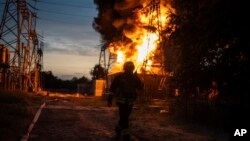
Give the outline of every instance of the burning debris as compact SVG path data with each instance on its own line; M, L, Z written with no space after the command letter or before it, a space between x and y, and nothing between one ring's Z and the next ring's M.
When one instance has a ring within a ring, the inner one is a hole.
M170 26L169 23L171 19L170 14L175 11L171 6L171 0L162 1L158 0L140 0L136 1L132 0L108 0L110 1L95 0L95 3L99 12L93 23L93 27L101 34L103 42L103 46L108 49L110 53L116 56L116 61L113 65L111 71L113 73L118 72L122 70L122 66L125 61L133 61L136 67L136 69L139 73L144 72L148 72L156 74L160 74L162 70L163 62L163 40L170 36L163 31L173 31L175 28Z

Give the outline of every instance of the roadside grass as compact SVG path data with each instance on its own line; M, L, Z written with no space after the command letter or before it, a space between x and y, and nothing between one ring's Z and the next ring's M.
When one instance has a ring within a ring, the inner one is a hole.
M12 141L20 140L25 133L29 125L32 121L33 118L36 111L42 103L43 99L41 96L32 93L14 92L0 90L0 132L1 132L0 136L0 140L7 141Z

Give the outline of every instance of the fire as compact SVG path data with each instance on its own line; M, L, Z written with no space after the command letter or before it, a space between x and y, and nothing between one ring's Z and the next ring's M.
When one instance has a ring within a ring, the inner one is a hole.
M133 61L135 65L138 72L145 71L153 71L153 65L159 62L154 59L158 52L159 56L159 45L161 41L160 35L161 31L167 28L170 19L169 15L172 10L173 13L173 9L165 2L161 2L159 5L159 9L153 8L147 8L150 10L139 10L133 13L136 15L126 19L126 24L130 27L129 29L123 28L123 36L131 40L129 42L121 41L117 41L110 43L108 47L110 52L117 57L116 62L112 68L111 72L118 72L122 70L122 65L126 61ZM143 3L143 8L149 5L150 1L147 3ZM115 21L113 24L119 23L119 21Z
M153 52L156 48L157 45L156 42L158 40L158 36L155 34L152 33L147 36L149 37L145 36L144 35L144 39L142 39L142 45L138 45L137 47L138 51L137 63L143 63L143 62L148 55L149 54Z
M157 34L153 33L151 33L147 35L142 39L142 45L140 45L136 46L138 53L136 63L137 66L144 67L142 66L145 60L149 58L148 57L152 55L157 46L157 42L158 38ZM150 61L147 61L145 65L148 66L152 65L152 60L148 60Z
M117 62L119 63L123 63L125 59L122 51L117 51Z

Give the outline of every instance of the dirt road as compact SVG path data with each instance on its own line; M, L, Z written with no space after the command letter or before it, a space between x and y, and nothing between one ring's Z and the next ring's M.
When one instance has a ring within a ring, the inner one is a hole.
M117 107L106 107L105 105L97 104L81 104L85 102L78 102L70 100L64 99L54 99L56 100L47 101L45 107L42 112L29 137L29 141L110 141L114 135L114 127L117 121ZM166 114L161 114L158 112L147 110L143 110L137 107L134 110L131 116L131 131L134 141L193 141L195 140L200 141L224 141L228 140L227 134L220 130L211 129L197 125L193 125L186 123L176 122ZM91 99L83 99L80 101L87 101ZM90 100L94 101L93 99Z

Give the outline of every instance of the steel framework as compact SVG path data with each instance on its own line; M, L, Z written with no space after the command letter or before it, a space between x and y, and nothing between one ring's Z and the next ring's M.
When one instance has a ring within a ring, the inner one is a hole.
M160 19L161 14L160 11L160 0L152 0L147 6L142 9L139 9L142 11L152 13L156 11L156 17L150 17L148 23L150 27L152 24L152 20L155 18ZM106 54L107 47L102 45L99 60L99 64L100 64L108 70L109 70L111 65L115 62L116 62L116 58L117 59L114 54L109 53L109 58L107 61L106 58L107 52ZM160 50L157 52L158 54L154 59L155 62L153 66L151 67L159 67L163 68L162 70L164 70L164 63L163 49L162 45L159 45L157 50ZM162 26L160 22L160 20L158 20L157 24L156 29L159 35L159 42L161 43L162 41L161 36ZM144 61L144 66L145 68L148 60L148 58L147 57ZM149 27L148 32L151 32L151 30ZM150 40L149 36L148 39L149 40ZM162 73L164 73L163 71Z
M160 4L161 0L152 0L148 5L143 8L138 10L147 13L157 13L155 14L151 14L149 15L153 15L149 18L148 25L154 27L152 28L148 28L146 32L150 33L154 31L150 31L154 28L158 32L159 38L158 40L159 44L157 50L153 59L154 59L154 64L150 67L153 68L157 68L161 70L160 74L154 74L154 72L146 71L141 74L141 76L145 79L150 79L150 80L146 82L145 86L144 97L148 100L150 100L152 95L152 94L149 93L156 90L154 89L157 89L165 94L164 98L167 95L168 91L167 81L169 77L171 77L172 73L166 72L165 68L164 59L164 52L163 47L164 47L162 39L162 29L161 20L157 20L157 25L153 25L152 21L154 20L152 19L160 19L161 15ZM107 48L103 47L102 46L100 56L99 63L100 63L104 66L108 74L108 71L113 63L116 62L117 57L113 54L109 52L109 59L104 58L106 53L105 53ZM143 63L143 67L146 68L147 62L149 58L146 58ZM148 82L152 82L156 84L157 84L156 88L155 86ZM148 40L150 40L150 37L148 37ZM158 75L157 76L157 77L154 76Z
M8 49L10 56L8 62L9 69L0 68L2 69L0 71L5 78L3 81L4 88L11 90L32 91L37 92L40 87L40 73L42 69L43 43L39 41L38 35L36 31L36 20L37 16L36 12L29 9L31 5L25 0L5 0L5 5L1 22L0 31L0 42L1 46Z

